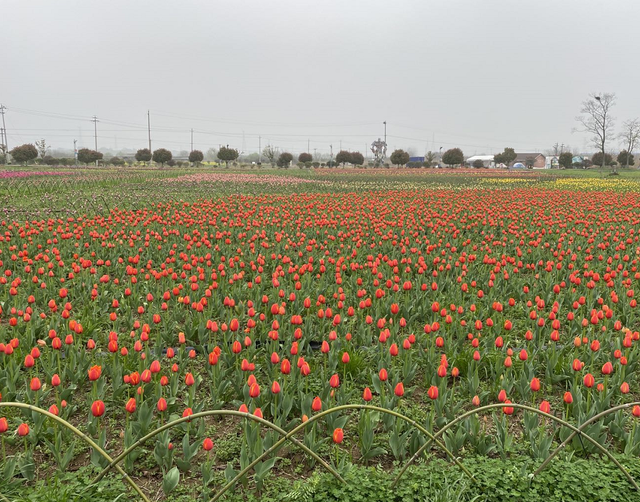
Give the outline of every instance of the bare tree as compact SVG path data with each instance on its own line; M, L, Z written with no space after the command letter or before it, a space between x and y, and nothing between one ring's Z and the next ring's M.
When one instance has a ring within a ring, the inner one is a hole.
M606 143L613 135L614 120L611 114L611 108L614 106L616 98L615 94L605 93L600 94L591 93L588 99L582 103L581 115L575 118L583 127L582 132L586 132L592 135L591 139L592 143L602 154L603 163L602 166L604 169L605 149Z
M41 140L35 142L36 149L37 149L40 157L42 160L46 156L46 152L49 147L47 145L45 139L41 139Z
M626 158L626 163L625 167L629 168L629 158L640 139L640 120L636 119L630 120L623 123L623 130L618 137L623 141L624 149L627 153Z
M262 155L266 157L266 158L270 163L272 167L275 167L276 162L278 155L278 150L272 146L271 145L267 145L263 150Z

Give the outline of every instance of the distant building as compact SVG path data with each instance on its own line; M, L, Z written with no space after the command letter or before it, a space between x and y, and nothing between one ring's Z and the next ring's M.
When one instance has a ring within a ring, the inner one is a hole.
M510 167L517 163L521 163L528 167L530 166L536 169L542 169L546 168L546 157L541 153L525 153L517 152L515 160L511 163L509 167Z
M409 162L423 162L425 161L425 157L410 157Z
M473 167L474 162L480 160L485 168L491 167L495 167L494 155L476 155L466 159L466 163L470 166Z
M581 156L577 155L572 157L572 164L575 165L577 164L582 165L584 161L584 158Z

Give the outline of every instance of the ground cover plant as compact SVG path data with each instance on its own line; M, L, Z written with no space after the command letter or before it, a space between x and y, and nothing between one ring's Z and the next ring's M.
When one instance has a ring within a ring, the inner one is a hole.
M633 497L632 474L637 473L640 447L637 364L640 334L637 301L640 196L636 181L553 177L399 175L306 173L250 175L149 170L112 174L80 171L47 180L42 177L0 180L0 195L7 204L0 222L0 400L3 482L0 491L18 497L34 490L47 490L45 481L75 470L88 479L74 496L98 499L100 490L131 499L142 494L94 478L125 451L121 464L109 466L113 480L125 473L148 495L208 499L221 488L235 486L242 496L307 497L297 478L322 479L314 500L340 500L359 476L381 484L388 493L399 493L420 478L424 493L431 493L424 482L439 469L470 484L459 500L504 500L527 491L555 498L546 484L555 464L620 472L604 482L612 494L623 488ZM510 471L511 480L496 491L492 470ZM22 196L13 206L8 197L18 189Z

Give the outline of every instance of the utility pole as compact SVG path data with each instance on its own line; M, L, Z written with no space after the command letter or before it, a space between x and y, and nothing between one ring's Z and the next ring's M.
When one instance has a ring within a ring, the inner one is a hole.
M148 147L150 152L152 151L151 142L150 122L150 113L148 109Z
M340 140L340 151L342 151L342 140Z
M97 132L97 124L99 121L95 115L94 115L91 121L94 123L94 139L95 151L98 151Z
M74 155L75 165L77 168L78 162L78 155L77 144L77 140L75 139L73 140L74 146Z
M8 158L9 152L8 145L8 141L5 120L5 113L6 107L2 104L0 104L0 113L2 116L2 129L4 137L3 139L0 135L0 140L2 140L3 147L5 152L5 154Z
M385 121L383 122L384 126L384 140L386 146L387 138L387 122Z
M314 161L317 161L317 148L314 148Z
M334 146L330 145L330 161L332 165L333 163L333 147Z
M259 136L259 159L258 163L261 164L261 156L262 152L261 145L261 136Z
M307 153L311 152L310 151L310 140L308 139Z
M191 128L191 151L195 150L194 149L193 140L193 128Z

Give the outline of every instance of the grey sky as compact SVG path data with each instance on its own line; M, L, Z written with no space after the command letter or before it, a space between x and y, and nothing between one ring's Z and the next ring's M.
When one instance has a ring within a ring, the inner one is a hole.
M640 3L636 0L394 0L230 0L226 1L56 0L3 0L0 6L0 102L7 106L6 120L10 147L43 137L55 147L72 147L75 137L81 146L93 147L92 114L99 116L99 146L134 149L146 147L146 112L150 109L153 146L188 151L193 127L195 148L203 150L225 144L250 152L258 150L258 139L296 153L307 150L328 151L330 146L361 151L384 132L382 121L387 120L389 148L406 148L420 155L426 150L460 146L467 155L494 152L510 145L519 150L548 150L554 142L569 144L577 150L590 149L584 134L572 133L581 102L592 91L616 92L618 99L614 112L617 124L640 115L637 85L640 79L638 62Z

